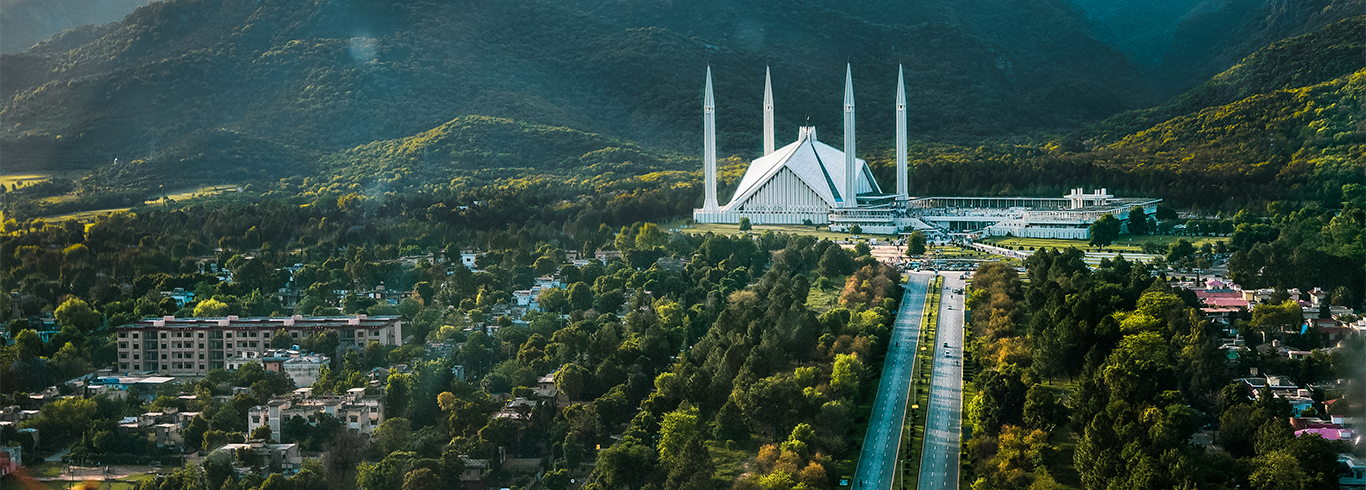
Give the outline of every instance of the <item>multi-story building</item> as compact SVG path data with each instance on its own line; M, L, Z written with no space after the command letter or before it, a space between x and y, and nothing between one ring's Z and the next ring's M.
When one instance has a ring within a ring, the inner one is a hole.
M169 316L158 319L146 319L117 327L118 369L124 372L152 372L168 375L190 376L207 374L212 369L235 369L248 362L258 362L271 347L272 336L281 328L297 340L316 332L336 331L342 347L363 347L371 342L395 346L402 343L401 319L396 316L370 317L360 314L352 317L307 317L296 315L292 317L242 318L232 315L222 318L177 318Z
M278 436L281 432L282 424L297 415L312 425L316 425L318 412L325 413L339 419L346 428L365 434L369 434L384 421L384 409L381 397L375 396L365 396L366 388L352 388L344 396L313 396L311 388L299 388L291 396L274 398L265 404L252 407L248 413L248 434L258 427L268 426L273 434Z

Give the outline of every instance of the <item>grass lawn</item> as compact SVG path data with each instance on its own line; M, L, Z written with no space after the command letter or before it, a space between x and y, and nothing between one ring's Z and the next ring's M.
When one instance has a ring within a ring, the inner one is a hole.
M185 188L167 191L165 198L176 201L184 200L196 197L217 194L228 191L236 190L236 184L228 184L226 185L202 186L189 188ZM163 198L159 196L152 196L144 203L149 205L160 204L164 202Z
M1198 249L1205 243L1213 244L1219 241L1228 241L1229 237L1204 237L1157 235L1141 235L1135 236L1123 235L1113 244L1104 248L1109 251L1120 252L1141 252L1143 243L1157 243L1165 249L1168 245L1184 239L1192 243ZM1085 251L1092 248L1086 240L1046 239L1038 238L993 237L982 239L981 243L999 246L1008 246L1017 248L1021 246L1039 248L1044 247L1064 249L1070 247Z
M714 441L707 441L706 446L716 470L713 476L713 482L724 483L733 482L746 472L745 464L754 458L755 452L743 450L738 443L727 448L725 444Z
M806 305L819 315L828 311L839 305L839 297L842 292L843 282L843 278L839 281L837 286L835 281L831 280L832 288L828 289L824 289L814 286L809 290Z
M85 176L90 172L82 170L64 170L66 171L46 172L35 172L11 173L0 174L0 185L4 185L7 189L12 186L16 186L20 188L40 182L48 180L53 178L75 180Z
M49 222L55 222L69 220L88 222L94 221L96 217L122 211L127 211L132 208L125 207L123 208L114 208L76 212L46 217L42 218Z
M832 241L848 240L852 234L844 233L830 232L826 226L818 230L814 226L794 225L753 225L751 233L757 235L769 230L779 233L814 236L818 239L828 239ZM698 223L685 227L682 220L677 220L660 225L666 229L687 233L704 234L708 232L716 234L734 235L742 233L737 224L708 224ZM878 235L865 233L858 236L862 238L877 238L881 239L898 238L894 235Z

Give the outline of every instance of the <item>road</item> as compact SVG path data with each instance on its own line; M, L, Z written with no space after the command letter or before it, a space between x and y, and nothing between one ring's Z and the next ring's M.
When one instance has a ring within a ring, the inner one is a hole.
M859 489L889 489L896 475L898 453L912 375L911 369L920 333L921 316L924 308L928 282L932 274L908 274L908 280L891 335L893 345L889 347L881 375L868 430L865 436L852 488Z
M959 275L950 273L946 275L942 291L936 343L934 347L933 370L929 400L929 409L919 475L919 488L923 490L952 490L958 488L959 476L960 418L962 394L962 360L964 340L963 323L964 295L953 292L964 287L964 280L959 279Z

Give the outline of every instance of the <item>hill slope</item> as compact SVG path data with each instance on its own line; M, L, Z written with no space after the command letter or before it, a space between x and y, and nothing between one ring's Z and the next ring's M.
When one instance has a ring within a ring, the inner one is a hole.
M1045 1L964 5L946 0L927 0L915 6L883 2L855 9L833 1L733 3L633 2L604 6L535 0L525 2L395 3L361 0L306 2L238 0L203 2L175 0L145 5L108 30L63 35L18 55L0 56L0 114L8 124L0 132L3 156L12 168L82 168L151 154L203 131L228 131L259 137L290 148L329 151L417 133L462 115L481 114L608 134L674 150L696 151L702 73L709 63L715 72L722 153L753 154L759 147L762 67L772 65L781 135L808 121L838 136L843 64L854 63L862 142L889 142L895 67L900 60L907 68L913 131L918 137L964 141L1029 131L1064 129L1151 101L1139 77L1120 54L1088 38L1074 13ZM1016 17L1052 29L1047 37L1022 27L1006 29Z
M0 38L0 53L15 53L23 51L65 30L90 25L101 25L121 20L138 6L146 4L148 0L0 0L0 32L5 33Z
M1191 90L1155 107L1121 113L1095 125L1086 136L1102 143L1109 143L1169 120L1198 112L1204 109L1232 103L1253 95L1269 93L1279 89L1307 87L1342 77L1366 66L1362 53L1366 50L1366 16L1358 16L1330 24L1317 31L1271 43L1242 59L1240 63L1213 77Z

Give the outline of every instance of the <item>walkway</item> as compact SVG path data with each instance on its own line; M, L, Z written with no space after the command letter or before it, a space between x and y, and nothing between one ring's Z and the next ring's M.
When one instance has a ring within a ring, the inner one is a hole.
M960 418L962 394L963 317L964 295L953 292L964 288L964 282L955 275L946 275L941 296L939 323L934 358L925 438L920 467L919 488L923 490L952 490L958 488L959 476Z
M932 274L907 274L908 280L891 336L893 346L889 346L870 420L852 487L856 489L889 489L897 473L897 461L912 375L911 369L920 333L921 317L924 307L928 282Z

